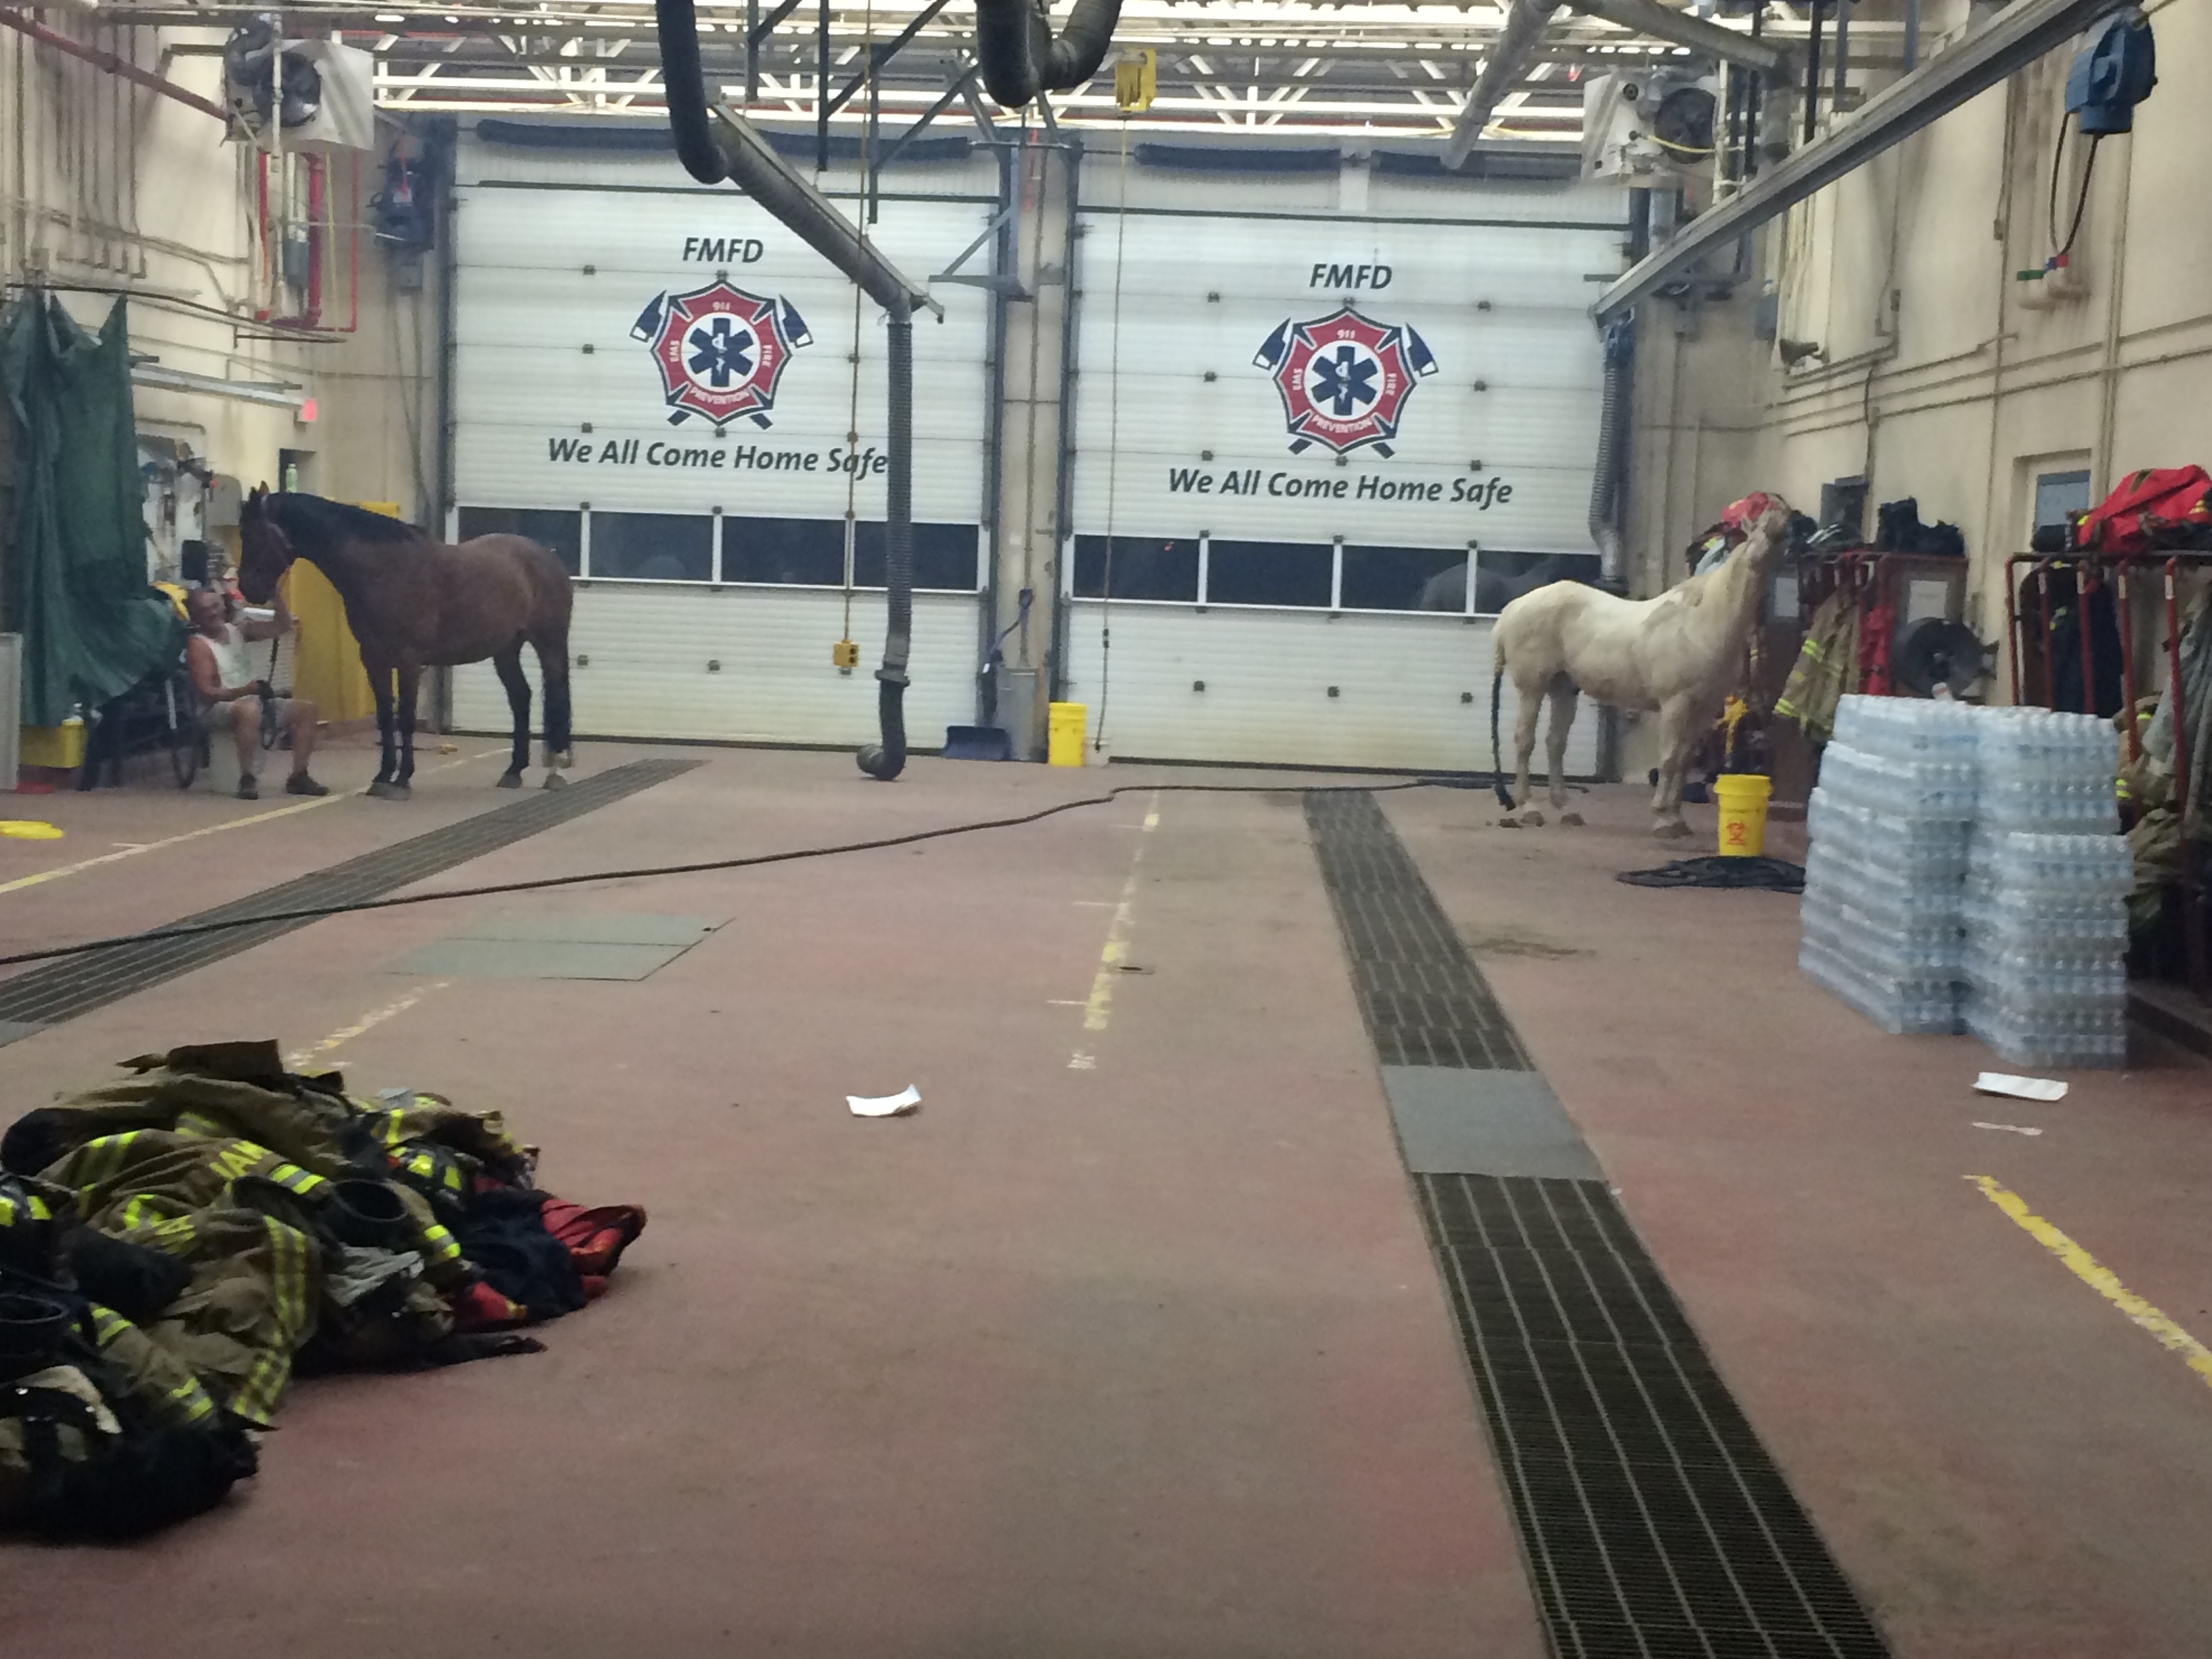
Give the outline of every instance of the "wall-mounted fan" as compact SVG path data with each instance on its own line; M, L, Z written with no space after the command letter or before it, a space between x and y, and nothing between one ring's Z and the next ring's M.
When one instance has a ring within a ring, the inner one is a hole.
M280 40L270 22L256 18L236 28L225 44L223 59L227 98L250 125L264 131L276 98L274 64ZM298 128L312 121L322 106L322 79L315 63L307 56L295 51L283 53L281 125L286 129Z

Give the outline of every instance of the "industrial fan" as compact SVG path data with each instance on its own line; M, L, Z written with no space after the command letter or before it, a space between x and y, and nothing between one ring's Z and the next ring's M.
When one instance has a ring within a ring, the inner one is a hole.
M1995 672L1995 649L1981 641L1964 623L1939 617L1927 617L1908 626L1899 640L1891 662L1893 678L1899 689L1915 696L1932 696L1937 685L1944 686L1954 697L1962 698Z
M276 97L273 62L280 47L276 33L267 21L256 18L235 28L224 46L223 58L226 99L256 131L264 130ZM283 54L281 126L285 129L300 128L313 120L322 106L322 80L315 63L300 52L287 52Z

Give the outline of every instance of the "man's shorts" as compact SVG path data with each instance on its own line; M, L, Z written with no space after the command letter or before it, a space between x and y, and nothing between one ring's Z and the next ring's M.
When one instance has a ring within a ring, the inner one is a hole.
M203 728L211 733L234 732L236 717L235 703L241 699L234 699L230 701L205 704L200 712ZM264 728L281 730L289 728L294 699L279 696L270 700L261 716Z

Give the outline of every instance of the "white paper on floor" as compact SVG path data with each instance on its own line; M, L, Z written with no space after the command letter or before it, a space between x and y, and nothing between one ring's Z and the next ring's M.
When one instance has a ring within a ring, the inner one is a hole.
M2066 1097L2069 1085L2063 1080L2039 1079L1984 1072L1978 1074L1973 1086L1977 1092L2044 1103L2055 1102Z
M1979 1129L2008 1132L2028 1136L2039 1136L2044 1131L2038 1127L1974 1121L1971 1126Z
M918 1110L921 1101L917 1088L910 1085L899 1094L881 1097L847 1097L848 1105L854 1115L865 1117L890 1117L909 1115Z

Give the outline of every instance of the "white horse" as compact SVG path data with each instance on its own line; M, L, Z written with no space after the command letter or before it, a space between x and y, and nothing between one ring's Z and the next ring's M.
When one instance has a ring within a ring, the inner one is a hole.
M1580 692L1613 708L1657 711L1660 754L1653 833L1667 838L1689 835L1680 811L1681 774L1692 746L1718 715L1743 662L1746 643L1758 618L1767 581L1789 539L1792 511L1777 497L1771 499L1744 543L1721 565L1650 600L1629 601L1573 581L1553 582L1516 599L1503 609L1494 627L1495 670L1492 690L1493 763L1507 826L1542 824L1543 815L1529 809L1529 771L1540 704L1549 696L1549 800L1565 824L1580 824L1580 816L1567 811L1562 781L1565 751ZM1516 789L1506 794L1498 750L1499 688L1510 674L1517 693Z

